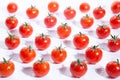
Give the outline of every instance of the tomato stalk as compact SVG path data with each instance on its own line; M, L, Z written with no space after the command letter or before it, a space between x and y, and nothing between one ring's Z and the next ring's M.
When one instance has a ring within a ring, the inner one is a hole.
M117 64L120 64L119 59L117 59Z
M48 12L48 17L51 17L53 15L49 13Z
M116 41L118 37L118 34L117 36L113 35L111 35L112 40Z
M93 47L92 45L92 50L96 50L94 49L98 48L99 45L94 45Z
M62 50L61 52L62 49L62 44L57 48L60 52L61 54Z
M83 66L82 62L78 59L77 58L76 64L73 66L76 67L79 63L82 67Z
M32 47L29 45L28 47L30 52L32 49Z
M90 15L86 14L85 18L89 18L89 16Z
M64 26L64 30L67 26L67 23L65 23L63 24L62 22L62 26Z
M10 38L10 39L14 39L15 35L11 35L9 32L8 34Z
M32 5L31 6L32 9L36 7Z
M44 58L40 59L42 60L37 60L41 63L45 62L44 61Z
M120 14L118 14L117 17L120 17Z
M71 6L70 6L68 7L67 8L67 9L71 9Z
M30 25L26 22L25 21L24 26L27 26Z
M80 31L79 34L80 36L83 35Z

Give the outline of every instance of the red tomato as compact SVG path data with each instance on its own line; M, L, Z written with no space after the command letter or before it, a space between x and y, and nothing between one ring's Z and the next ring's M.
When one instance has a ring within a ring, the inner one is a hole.
M110 20L110 24L113 29L116 29L120 28L120 13L119 15L111 17Z
M120 75L120 64L118 58L117 61L111 61L106 64L106 71L109 77L114 78L119 77Z
M89 11L90 9L90 5L88 3L84 2L85 3L81 3L79 7L79 10L84 13Z
M58 10L59 6L59 5L56 1L53 1L49 2L48 6L48 10L51 12L56 12Z
M12 61L8 60L7 61L4 57L3 59L4 60L0 62L0 77L1 77L5 78L10 76L14 73L15 67L14 63Z
M8 48L9 49L11 50L17 48L19 46L20 42L20 38L18 36L9 34L9 36L5 38L5 44Z
M114 13L120 13L120 1L114 1L111 5L111 11Z
M118 38L118 36L113 35L115 36L111 35L111 39L109 39L107 45L108 43L108 49L109 47L110 51L115 52L119 50L120 50L120 38Z
M19 28L19 32L23 38L27 38L28 37L33 33L33 29L32 26L25 22L25 24L22 24Z
M43 33L41 34L35 38L35 43L36 47L40 50L44 50L48 48L50 46L51 40L49 36L45 35Z
M44 24L45 24L47 28L51 28L55 26L57 22L57 18L51 14L48 14L47 18L46 16L44 20Z
M87 35L83 34L80 32L79 34L75 35L73 39L73 43L77 50L78 49L80 50L86 48L89 43L89 37Z
M99 7L98 7L93 10L93 14L95 18L96 19L100 19L104 17L106 13L105 8L104 10L101 6Z
M54 62L54 63L58 64L63 62L66 58L67 57L67 53L66 50L62 48L62 45L60 46L59 47L52 50L51 55L52 59Z
M76 13L75 9L74 9L70 7L68 7L68 8L64 10L64 14L65 18L69 20L73 19L76 15Z
M62 39L63 39L67 37L71 34L71 27L67 25L67 23L60 25L57 27L57 33L61 40Z
M43 60L43 59L36 61L33 65L33 70L35 74L36 77L42 77L48 74L49 70L50 70L50 66L48 62Z
M85 57L88 62L88 63L92 64L96 64L97 63L102 59L103 53L101 49L99 48L97 47L99 46L91 46L93 47L89 47L85 52Z
M17 11L18 7L16 3L12 2L11 2L7 5L7 9L9 13L13 13Z
M6 25L8 29L12 29L16 28L18 23L18 19L14 16L11 16L7 18L5 22Z
M39 11L36 7L32 6L28 8L27 8L26 12L27 16L31 19L35 18L39 15Z
M85 16L84 16L81 18L80 23L84 29L90 28L93 24L94 23L94 19L91 17L87 15Z
M78 59L77 61L73 61L70 65L70 72L71 72L73 77L79 78L86 74L87 70L88 70L87 65L85 62L81 61Z
M36 54L35 50L31 48L31 46L27 47L25 47L20 50L20 57L23 62L24 63L28 63L32 61L33 61L36 56Z
M96 33L99 39L103 39L109 36L111 31L109 26L107 25L99 25L96 29Z

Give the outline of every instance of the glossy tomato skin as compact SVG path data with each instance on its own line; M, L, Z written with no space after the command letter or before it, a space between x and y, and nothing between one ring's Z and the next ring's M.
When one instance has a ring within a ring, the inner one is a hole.
M70 71L73 77L79 78L86 74L87 70L88 70L87 65L85 62L80 62L77 60L78 61L73 61L70 65Z
M49 2L48 6L48 10L51 12L55 12L58 11L59 7L59 6L58 2L54 1L50 1L52 2Z
M17 11L18 9L18 7L16 3L12 2L10 2L9 4L8 2L7 9L9 13L13 13Z
M8 49L12 50L18 47L20 43L20 38L18 36L9 34L9 36L5 38L5 44L8 48Z
M74 9L70 7L68 7L68 8L64 10L64 15L67 20L71 20L72 19L76 16L76 12L75 9Z
M111 11L116 14L120 12L120 1L114 1L111 5Z
M50 66L48 62L46 61L36 61L33 65L33 70L36 77L42 77L48 74L49 70L50 70Z
M105 68L106 72L107 73L109 77L114 78L119 77L120 75L120 63L116 61L111 61L107 63Z
M110 19L110 24L112 28L112 29L116 29L120 28L120 14L116 16L112 16Z
M71 33L71 27L67 25L67 23L60 25L57 27L57 33L60 39L64 39L68 37Z
M8 29L13 29L17 27L18 23L18 19L14 16L9 16L11 17L6 18L5 23Z
M32 61L33 61L36 56L36 54L35 50L31 48L31 46L27 47L25 47L20 50L20 57L23 63L28 63Z
M42 34L41 35L36 37L35 39L35 43L36 47L40 50L44 50L48 48L50 46L51 42L51 40L49 36Z
M45 24L47 28L51 28L55 26L57 22L57 18L54 16L50 14L48 14L47 18L46 16L44 20L44 24Z
M106 13L105 9L100 6L101 7L98 7L93 10L93 14L95 18L96 19L100 19L104 17Z
M92 64L96 64L97 63L102 59L103 53L101 49L96 46L92 46L94 47L89 47L85 52L85 57L88 63Z
M115 52L119 50L120 50L120 38L118 38L118 37L114 35L115 36L111 35L112 38L108 40L108 41L107 45L109 49L111 52Z
M89 28L93 25L94 21L93 17L91 17L87 15L85 16L84 16L80 19L80 23L83 28L85 29Z
M97 35L99 39L102 39L106 38L110 35L111 31L110 27L107 25L99 25L96 29L96 35Z
M27 37L31 36L32 32L33 34L33 30L32 26L25 22L25 24L22 24L19 28L19 32L23 38L29 38Z
M73 39L73 43L76 48L76 49L81 50L85 48L86 48L89 43L89 37L87 35L80 33L76 35L75 35Z
M39 14L39 12L38 8L37 8L33 6L32 6L28 8L27 7L26 13L29 18L32 19L36 18Z
M79 9L81 12L85 13L89 11L90 9L90 5L88 3L84 2L80 4Z
M9 61L5 62L7 61L2 62L1 60L0 65L0 77L1 77L5 78L10 76L14 73L15 69L15 66L13 62L11 61Z

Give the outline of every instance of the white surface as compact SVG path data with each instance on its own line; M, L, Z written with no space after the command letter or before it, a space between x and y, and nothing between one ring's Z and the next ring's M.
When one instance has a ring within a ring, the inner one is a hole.
M10 77L6 78L0 78L0 80L120 80L120 77L113 79L108 78L104 70L106 63L112 60L120 59L120 51L114 53L110 52L109 51L106 47L107 40L111 37L109 36L108 38L100 40L101 39L98 39L95 33L95 30L98 25L104 21L107 24L109 24L109 18L113 15L110 9L110 6L113 1L116 1L114 0L57 0L60 6L58 12L53 14L54 15L57 17L57 23L55 27L51 29L47 29L45 26L43 21L46 16L47 16L48 12L47 5L51 0L8 0L4 0L0 1L0 59L1 61L3 57L8 58L11 56L14 56L12 60L15 64L15 71ZM95 65L92 65L88 64L88 70L86 74L83 77L79 78L72 78L70 73L69 70L70 63L74 60L78 59L76 58L84 59L84 53L86 49L86 48L83 50L76 50L72 44L72 40L74 35L78 33L80 31L89 36L90 40L88 47L92 45L96 45L99 44L103 51L103 57L101 61ZM4 42L5 37L7 37L7 31L8 31L4 23L5 23L5 19L10 15L14 15L15 14L19 21L17 28L12 32L20 36L18 31L17 31L20 25L25 22L29 22L33 27L34 29L34 33L29 38L25 39L21 38L21 43L19 47L14 50L8 50L5 45ZM95 20L94 25L89 29L82 29L82 28L79 22L81 17L86 14L81 13L79 10L79 4L83 2L88 2L91 6L91 8L88 14L93 17L93 16L92 12L93 8L97 7L101 5L102 6L106 9L106 14L104 18L100 20ZM35 61L39 59L41 59L41 57L44 57L50 64L50 71L45 77L39 78L34 77L34 73L32 71L32 66ZM20 49L26 45L28 45L28 43L32 45L35 50L36 48L37 56L31 63L25 64L22 63L19 57L19 53ZM67 51L67 57L65 61L63 63L59 64L54 64L50 57L51 51L55 46L59 46L62 42L64 48L65 46ZM50 35L52 40L52 42L49 48L43 51L38 51L35 46L34 43L34 37L41 33L43 32ZM71 26L72 30L72 34L67 38L62 40L58 39L58 37L55 33L57 26L62 23L64 23L66 22ZM28 19L25 12L27 8L31 6L31 4L36 6L39 10L40 11L39 16L35 19ZM72 20L71 21L65 20L64 16L63 15L63 10L69 6L76 9L77 13L76 17ZM6 7L9 2L10 2L13 1L18 4L18 10L17 12L13 14L9 14L7 11ZM120 29L116 30L111 29L111 34L119 34L120 30Z

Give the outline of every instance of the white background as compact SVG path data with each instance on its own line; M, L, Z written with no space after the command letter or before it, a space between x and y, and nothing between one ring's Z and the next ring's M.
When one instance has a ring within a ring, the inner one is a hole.
M10 77L6 78L0 78L0 80L120 80L120 77L113 79L108 78L107 74L105 72L105 66L109 61L113 60L120 59L120 51L113 53L109 51L106 45L107 45L107 42L109 38L110 40L110 36L105 39L99 40L95 33L95 30L98 25L99 24L104 23L108 25L109 25L109 21L110 17L114 15L111 11L110 8L111 5L114 0L67 0L56 0L59 4L59 9L56 13L52 14L57 17L57 23L55 27L54 25L54 28L49 29L48 30L44 24L44 19L47 15L49 11L48 12L47 6L50 1L53 1L51 0L7 0L3 0L1 1L0 2L0 59L1 61L3 57L7 58L7 59L13 56L13 58L12 60L15 64L15 71ZM85 60L84 55L84 53L87 47L85 49L81 50L76 50L73 45L72 42L73 36L79 32L80 31L89 36L90 40L88 47L94 45L100 45L99 47L101 48L103 52L103 56L101 61L95 65L92 65L88 64L88 70L86 74L80 78L73 78L70 73L69 70L70 63L74 60L78 59ZM20 36L19 32L18 31L19 26L23 23L26 22L30 23L33 27L34 28L34 32L30 37L25 39L21 38L21 43L19 47L14 50L8 50L4 43L4 39L8 36L7 32L9 32L5 24L5 20L9 15L14 15L18 18L19 22L16 29L15 29L11 31L12 33L17 35ZM83 2L87 2L89 3L91 7L89 12L87 14L89 14L89 15L93 17L93 16L92 12L94 8L99 6L101 5L106 10L106 14L105 17L100 20L96 20L95 19L94 24L91 28L87 29L82 29L82 28L79 22L81 17L86 15L86 14L86 13L81 13L79 10L79 5ZM48 74L44 77L40 78L36 78L32 70L32 66L35 61L42 58L42 57L50 63L50 70ZM24 47L30 44L31 44L36 51L37 55L35 59L30 63L26 64L22 63L22 62L19 57L19 52L22 47ZM50 57L51 51L55 46L59 46L61 43L65 48L67 52L67 57L65 61L63 63L59 64L54 64ZM42 32L46 34L49 34L52 42L49 48L43 51L41 51L37 50L34 44L34 42L35 36L36 36ZM71 34L68 38L60 40L57 35L56 33L56 29L61 23L65 23L66 22L70 25L72 29L72 33ZM35 6L39 9L39 13L40 12L38 17L30 20L26 15L26 9L32 5ZM72 20L66 20L63 14L64 9L65 9L69 6L70 6L75 9L77 13L75 18ZM7 4L12 1L15 2L18 6L18 10L17 12L13 14L9 14L6 8ZM118 35L120 33L120 29L115 30L111 29L111 34L116 35Z

